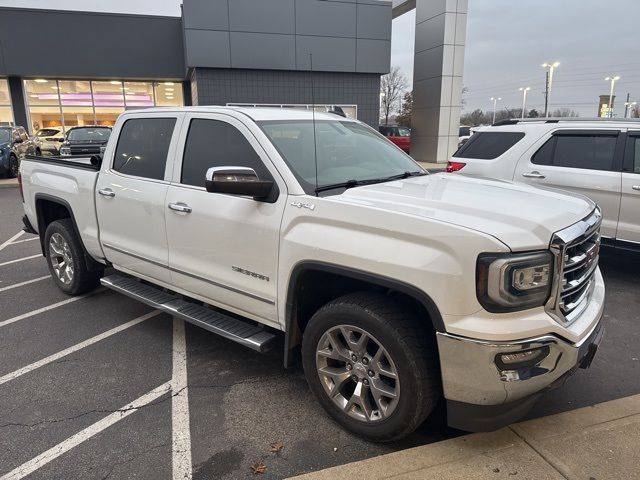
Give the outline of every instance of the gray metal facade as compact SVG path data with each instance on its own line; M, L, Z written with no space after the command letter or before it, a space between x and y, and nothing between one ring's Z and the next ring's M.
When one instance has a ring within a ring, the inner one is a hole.
M22 78L41 78L155 80L182 80L194 104L259 103L312 103L310 76L312 54L316 103L357 105L359 118L372 125L378 123L379 77L390 70L391 2L382 0L183 0L183 18L0 7L0 76L9 77L16 121L27 118Z
M197 105L240 103L309 104L314 102L318 104L357 104L359 119L373 126L377 126L379 118L379 106L380 74L375 74L332 72L315 72L196 68L192 72L191 84L192 104Z
M100 79L122 78L133 79L183 79L185 75L183 37L180 18L149 16L11 8L0 8L0 76Z
M232 68L282 70L310 70L310 53L313 57L313 70L320 71L385 74L390 70L391 2L375 0L184 0L183 17L185 37L185 59L187 67Z

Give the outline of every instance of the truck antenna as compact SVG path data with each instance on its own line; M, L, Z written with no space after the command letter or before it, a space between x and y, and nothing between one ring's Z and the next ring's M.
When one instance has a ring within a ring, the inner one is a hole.
M312 119L313 133L314 151L315 173L315 193L318 197L318 168L317 147L316 132L315 109L315 97L314 88L313 65L313 56L311 53L309 54L310 60L311 91L312 109Z

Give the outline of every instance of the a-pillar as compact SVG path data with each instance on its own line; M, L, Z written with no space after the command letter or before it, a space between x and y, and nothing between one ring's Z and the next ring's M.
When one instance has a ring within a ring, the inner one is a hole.
M447 162L457 148L460 122L462 87L462 81L468 0L416 0L416 22L414 64L411 154L417 160L427 162Z

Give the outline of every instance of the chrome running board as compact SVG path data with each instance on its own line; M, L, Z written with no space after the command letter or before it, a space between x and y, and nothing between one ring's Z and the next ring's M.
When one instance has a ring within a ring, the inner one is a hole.
M114 274L101 279L101 284L108 288L142 302L152 307L200 327L259 352L266 352L273 346L276 336L264 330L257 326L238 319L232 316L185 300L179 295L169 293L160 288L139 281L132 277L119 274Z

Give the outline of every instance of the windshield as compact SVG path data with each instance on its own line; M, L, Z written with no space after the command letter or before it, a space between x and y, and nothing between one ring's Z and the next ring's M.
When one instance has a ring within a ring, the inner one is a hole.
M10 141L11 135L11 130L9 129L0 128L0 143L5 143Z
M400 127L398 129L398 136L403 137L410 137L410 131L408 128Z
M100 142L106 142L111 134L111 129L102 127L97 127L95 128L81 128L73 129L68 132L68 140L77 141Z
M315 149L317 156L317 168L314 153L314 135L313 122L309 119L295 121L269 121L259 122L260 126L278 150L307 193L315 195L316 185L320 187L354 181L358 182L385 178L410 172L424 173L423 169L407 155L374 130L358 123L346 121L330 121L324 120L315 122Z
M54 136L59 133L61 133L57 130L53 129L41 129L36 132L36 136L39 137L43 137Z

